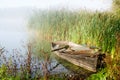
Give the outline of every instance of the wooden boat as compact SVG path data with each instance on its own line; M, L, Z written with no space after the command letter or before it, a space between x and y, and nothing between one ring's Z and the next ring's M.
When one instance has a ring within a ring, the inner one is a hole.
M62 41L55 41L57 42L52 42L52 47L51 45L52 49L52 53L53 52L58 56L63 59L64 59L69 62L73 64L81 67L90 71L95 72L96 72L97 62L98 57L97 56L95 53L96 52L88 47L85 47L81 45L76 44L72 42Z

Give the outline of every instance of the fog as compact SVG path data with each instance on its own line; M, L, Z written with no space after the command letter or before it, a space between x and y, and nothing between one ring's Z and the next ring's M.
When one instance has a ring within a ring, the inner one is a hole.
M75 9L79 10L77 9L85 9L83 8L91 10L97 10L102 11L107 10L111 8L112 0L0 0L0 8L8 8L23 7L29 7L43 9L52 9L50 8L56 9L65 8L65 7L69 9L75 10Z
M46 9L48 10L53 9L57 9L57 10L61 9L66 8L70 10L79 10L84 9L94 11L106 11L111 9L112 4L112 0L0 0L0 30L4 30L19 31L25 30L25 26L27 21L28 14L29 15L33 9Z
M23 41L27 39L26 28L27 30L27 23L30 16L30 15L34 9L39 9L46 10L55 9L57 10L65 8L71 10L79 10L84 9L94 11L107 11L111 9L112 4L112 0L0 0L0 38L0 45L10 48L15 48L20 45L21 41Z
M26 33L27 26L26 28L28 19L29 11L28 9L20 8L15 8L9 9L5 8L7 9L0 9L0 45L1 47L5 47L7 50L19 48L23 45L25 45L21 43L24 42L27 40L27 31Z

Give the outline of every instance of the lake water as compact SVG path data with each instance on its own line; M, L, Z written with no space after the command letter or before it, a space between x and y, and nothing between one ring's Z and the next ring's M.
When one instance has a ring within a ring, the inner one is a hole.
M32 9L31 11L29 10L14 9L10 10L8 9L4 9L6 10L0 10L0 45L1 49L3 46L4 48L6 52L7 53L3 53L3 54L7 59L8 62L10 58L8 57L14 56L14 60L13 61L15 60L16 61L18 60L18 56L22 56L24 58L19 58L23 61L20 61L20 65L18 61L17 63L19 65L18 68L19 68L21 63L22 65L25 61L24 59L27 57L26 50L25 46L29 43L30 39L30 36L34 34L35 33L28 32L29 30L27 28L27 24L29 17L28 15L32 14L27 12L32 12ZM59 67L58 65L51 73L56 73L65 72L68 70L66 69L60 64L59 63ZM36 58L35 60L33 57L32 61L33 60L31 64L32 66L36 65L40 66L41 69L42 67L42 66L37 64L41 62L42 61ZM52 60L51 66L53 66L57 64L57 60L53 59ZM0 63L0 64L4 63L4 60L1 56ZM34 54L31 55L35 56ZM48 68L50 68L49 66ZM17 52L18 51L20 52Z
M19 69L21 64L25 65L24 64L26 61L26 57L28 57L27 53L27 49L26 47L30 40L31 41L33 38L36 39L33 32L29 32L29 31L27 28L27 24L31 14L33 13L31 8L23 8L25 7L19 8L17 8L15 7L12 2L13 8L9 8L9 5L2 8L0 8L0 48L4 47L5 51L6 52L2 54L3 56L0 55L0 66L3 62L4 64L4 60L10 61L12 59L13 64L16 60L18 67ZM69 2L68 0L66 1L62 0L55 2L57 1L52 0L49 4L49 6L48 8L48 2L47 5L45 0L45 5L48 10L49 8L50 7L56 10L56 9L60 9L61 11L61 6L64 10L64 7L68 7L66 8L72 10L74 9L75 11L81 9L85 8L88 9L95 11L96 9L100 11L105 11L109 9L110 10L111 8L112 0L107 0L105 1L101 0L97 2L97 0L94 0L91 4L91 1L85 0L86 1L78 0L81 2L76 1L72 0ZM51 60L51 61L50 65L47 65L49 70L50 70L52 66L53 70L50 71L51 74L55 74L64 73L69 75L70 74L76 75L76 73L79 77L84 78L91 74L92 73L81 68L69 63L64 60L61 59L54 56L53 56ZM30 65L34 67L32 67L33 69L36 65L37 66L41 69L37 69L37 71L42 70L42 67L41 62L44 62L44 60L42 60L35 56L39 56L40 55L36 55L36 53L40 54L40 52L37 52L34 54L32 54L32 60ZM39 3L38 6L34 6L34 7L39 8L41 7ZM37 4L38 2L42 4L44 4L42 3L38 1L37 0ZM39 46L41 45L37 44L38 47L41 47ZM20 62L19 62L18 58L19 59L20 57ZM80 6L79 2L80 3L82 4ZM31 70L35 71L34 69ZM6 59L4 57L5 55ZM9 57L13 56L12 57L12 58ZM24 3L23 0L22 2ZM33 37L30 36L32 35ZM50 5L51 3L51 7ZM33 7L32 5L31 7ZM37 39L36 41L38 41ZM19 5L19 2L18 3ZM32 4L33 6L33 3Z
M10 57L14 55L15 56L13 61L16 60L17 62L18 57L15 55L22 55L22 56L21 60L20 65L18 61L17 63L19 66L17 67L19 68L21 63L22 64L26 61L23 59L27 57L26 52L26 48L23 46L26 46L28 42L32 39L29 37L35 33L28 32L29 30L27 28L27 23L29 19L30 16L28 16L32 13L32 9L31 11L26 9L25 10L23 9L16 9L8 10L10 9L6 9L4 10L0 10L0 47L4 47L6 51L7 51L5 56L8 58L7 60L9 61L9 57ZM73 69L76 68L75 66L69 63L68 63L65 61L58 58L52 58L51 63L51 65L48 65L49 70L51 66L52 67L56 67L51 71L51 74L55 74L64 73L62 72L67 73L72 73L76 74L77 71L77 74L79 74L83 76L84 72L83 69L77 67L77 69ZM32 66L36 65L40 67L40 70L42 70L42 65L40 65L38 64L42 61L40 59L36 58L34 59L35 54L33 54L32 59L33 60L31 64ZM20 51L15 54L14 53L15 50ZM4 59L1 58L1 60L3 60L4 63ZM79 72L78 70L79 68ZM35 36L34 37L35 39ZM1 62L0 63L1 65Z
M13 9L0 9L0 44L1 46L6 48L8 50L19 48L21 45L22 40L24 42L26 42L27 38L26 26L27 24L27 16L24 15L26 15L25 12L21 12L21 10L17 11L19 10Z

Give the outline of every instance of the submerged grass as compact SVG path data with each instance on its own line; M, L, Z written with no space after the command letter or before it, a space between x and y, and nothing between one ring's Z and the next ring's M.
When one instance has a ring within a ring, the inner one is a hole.
M64 73L59 75L59 73L55 74L54 71L55 68L57 68L57 63L56 63L53 61L51 61L50 56L47 50L43 50L45 49L44 46L49 46L47 45L42 46L44 47L37 46L38 49L34 48L33 47L32 43L30 43L26 46L24 46L25 52L26 53L22 55L21 52L22 52L20 49L20 51L16 49L14 49L12 55L11 54L8 58L7 55L9 55L9 52L8 52L3 48L0 49L0 80L66 80L65 77ZM38 52L41 56L36 55L38 56L32 55L35 53L35 49L40 51L36 51L37 54ZM55 71L57 71L56 69Z

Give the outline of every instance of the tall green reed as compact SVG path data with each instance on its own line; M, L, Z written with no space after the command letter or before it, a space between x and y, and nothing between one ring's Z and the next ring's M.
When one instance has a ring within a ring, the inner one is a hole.
M89 12L87 11L73 12L65 10L60 10L62 11L41 11L32 16L29 22L29 28L34 30L38 32L37 36L39 39L37 40L46 41L50 41L65 40L75 42L81 44L85 44L89 46L94 46L92 45L99 47L106 53L110 54L110 58L107 59L109 60L106 60L108 68L104 71L107 74L103 77L107 78L106 77L110 79L119 79L116 75L120 74L119 69L120 69L118 63L120 62L119 58L120 48L119 44L120 44L119 36L120 34L120 19L119 15L111 12L101 12L103 13L97 12ZM99 77L98 78L104 75L101 71L99 75L99 73L89 79L96 77L95 76ZM45 47L44 49L46 49ZM115 73L114 71L115 69Z
M116 34L119 30L119 25L120 23L119 18L117 18L115 14L104 12L102 13L98 12L94 12L96 13L82 11L80 12L72 12L65 10L61 11L41 11L35 14L31 19L29 24L30 26L30 28L38 29L42 34L43 38L42 39L46 38L45 39L45 40L48 39L50 41L63 40L72 41L77 43L86 44L90 46L92 45L100 47L104 50L102 51L108 52L114 54L115 50L116 40ZM40 34L39 36L41 36Z

